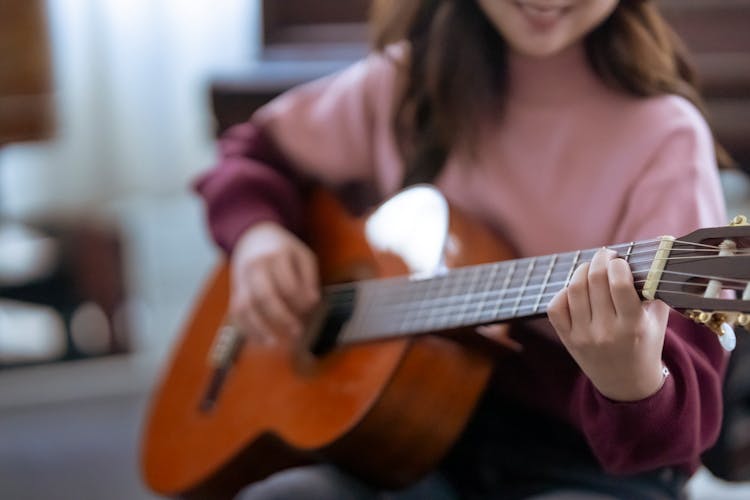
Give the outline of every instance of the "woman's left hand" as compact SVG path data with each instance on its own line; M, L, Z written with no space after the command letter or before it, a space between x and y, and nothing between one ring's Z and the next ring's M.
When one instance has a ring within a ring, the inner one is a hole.
M576 269L567 288L563 289L553 298L548 307L548 317L565 347L594 385L604 396L617 401L636 401L647 397L658 391L663 383L662 351L669 311L668 306L660 301L642 302L634 286L633 278L629 265L612 250L602 249L596 253L591 262L583 264Z

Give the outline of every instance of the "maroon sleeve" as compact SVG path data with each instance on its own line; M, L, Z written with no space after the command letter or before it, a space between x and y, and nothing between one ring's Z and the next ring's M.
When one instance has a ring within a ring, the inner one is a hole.
M624 403L610 400L602 395L585 376L581 376L573 393L574 415L595 455L606 470L613 473L635 473L660 467L677 465L691 473L699 466L701 454L715 442L719 434L722 417L722 383L728 358L712 332L673 311L670 316L663 353L663 359L670 372L662 388L655 394L641 401Z
M242 233L253 224L263 221L275 221L298 233L302 230L302 193L303 181L293 173L284 159L261 129L248 121L228 129L219 140L219 163L200 176L194 184L194 189L205 201L207 222L212 236L216 242L226 253L230 254Z

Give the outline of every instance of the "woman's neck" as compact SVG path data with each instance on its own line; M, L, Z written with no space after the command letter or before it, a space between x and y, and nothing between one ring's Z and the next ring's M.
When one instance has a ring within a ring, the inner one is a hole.
M561 105L578 100L590 94L594 90L601 87L601 82L588 62L583 42L569 47L558 53L549 57L539 58L522 55L511 50L508 57L509 79L509 103L544 107Z

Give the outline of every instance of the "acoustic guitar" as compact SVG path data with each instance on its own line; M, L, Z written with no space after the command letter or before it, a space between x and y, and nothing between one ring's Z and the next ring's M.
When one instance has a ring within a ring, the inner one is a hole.
M475 333L475 326L543 315L550 299L567 284L579 263L592 259L595 249L517 260L491 233L452 208L436 188L422 184L400 192L366 217L352 217L332 196L319 191L309 203L310 242L317 255L324 285L321 305L309 321L303 343L265 343L243 334L226 321L230 277L226 263L220 264L206 286L186 324L152 400L143 436L141 464L146 483L159 494L189 498L231 498L241 487L285 468L323 460L334 462L373 484L389 487L404 486L433 469L462 431L487 383L493 360L486 338ZM667 237L612 246L630 264L639 293L646 299L660 299L716 332L724 344L732 344L732 325L748 326L750 316L750 226L739 216L729 227L702 229L678 238Z

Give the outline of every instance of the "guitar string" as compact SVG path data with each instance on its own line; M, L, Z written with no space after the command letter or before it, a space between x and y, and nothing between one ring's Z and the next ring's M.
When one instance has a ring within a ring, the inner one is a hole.
M422 316L434 316L436 308L444 314L451 314L457 310L460 314L472 314L481 319L489 310L499 314L512 310L524 311L530 307L532 312L538 311L541 304L541 299L554 296L557 290L541 295L537 294L526 295L527 292L541 288L543 292L547 287L556 287L566 282L558 282L529 285L520 288L512 288L508 287L487 293L469 292L466 297L482 301L478 307L469 308L468 299L460 302L453 297L410 297L412 302L416 301L420 314L415 317L414 312L395 310L393 304L378 304L379 307L387 307L389 312L396 313L405 313L417 319ZM740 284L740 286L724 286L726 290L743 291L749 282L743 280L730 278L729 280ZM640 263L649 264L649 268L637 269L634 262L630 264L634 267L630 270L635 275L648 272L650 267L650 261L640 261ZM694 276L690 273L665 270L663 274ZM503 306L502 301L515 300L513 308ZM719 276L701 275L696 277L708 279L723 279ZM407 308L416 305L406 300L405 304ZM523 292L520 298L513 295L519 290ZM704 288L707 284L693 284ZM681 282L669 281L669 283L683 284ZM634 280L638 284L646 280ZM531 308L532 301L537 305ZM502 300L496 300L499 294ZM691 295L700 296L696 292ZM442 304L447 301L448 305ZM504 298L510 295L509 299ZM461 288L457 286L453 288Z
M691 252L709 252L712 250L718 250L719 246L708 245L690 242L683 242L675 239L675 243L685 243L702 248L688 248L681 246L672 248L672 251ZM474 267L488 266L487 267L506 265L513 261L500 261L489 264L480 264L472 266L467 266L451 269L449 274L454 274L464 272ZM379 282L384 284L390 281L411 281L408 276L401 275L392 277L380 278L362 281L366 282ZM352 282L326 285L325 290L332 295L339 288L343 288L344 292L348 292ZM649 249L644 251L633 252L628 255L628 257L643 255L653 255ZM639 249L650 245L659 244L658 239L653 242L634 243ZM672 260L693 258L698 259L703 257L681 257L668 257L662 260L668 261ZM651 263L656 257L643 261L629 261L631 265L646 263ZM534 259L543 259L551 255L517 259L516 262ZM628 248L632 244L621 244L610 247L610 249L621 248ZM740 255L750 254L750 249L740 249L742 253L735 253L735 256ZM583 253L595 252L599 249L589 249L580 251ZM573 255L577 252L570 252L561 254L552 254L557 256L566 255Z
M489 295L479 302L450 300L441 302L439 300L423 301L416 304L396 304L370 303L369 306L379 308L383 314L396 318L402 318L404 322L408 318L413 322L426 318L432 317L432 321L438 321L440 316L451 316L455 314L465 315L473 315L479 318L483 318L489 314L490 318L503 316L509 312L514 316L513 312L530 312L534 313L545 312L548 299L552 298L557 292L556 289L546 293L517 297L495 296ZM739 286L724 288L738 293L742 292L745 288ZM700 291L706 290L707 284L694 285ZM702 298L704 294L697 292L686 292L696 297ZM674 283L681 284L670 280L664 284ZM665 291L658 288L657 293ZM354 306L350 301L349 306Z
M522 300L522 304L504 307L481 308L473 314L474 322L467 322L455 314L456 307L437 309L437 313L425 314L424 310L417 315L411 315L407 318L403 315L391 314L386 322L380 322L380 330L364 330L360 323L360 329L351 330L346 337L353 337L370 338L407 333L415 333L455 326L467 326L471 324L486 324L546 312L546 308L541 311L531 304L534 298L528 297ZM702 294L690 292L659 289L656 293L672 295L685 295L703 298ZM554 293L544 294L551 297ZM382 312L387 315L389 309ZM507 312L511 315L506 317Z
M504 307L487 310L479 309L473 317L474 321L465 321L461 316L457 316L452 310L446 308L438 310L438 314L424 315L420 317L406 317L397 315L389 316L387 321L383 321L366 329L367 322L359 324L357 328L351 329L342 336L342 340L347 339L351 340L381 338L405 334L426 332L460 326L478 325L505 321L510 319L533 315L546 312L546 310L540 311L530 304L526 303L519 306L515 304L511 307ZM670 290L657 290L663 295L685 295L703 298L700 294ZM528 298L523 302L529 302Z
M513 295L520 290L528 292L545 287L549 288L564 285L567 281L551 281L544 283L527 285L524 287L512 287L493 289L480 292L466 291L465 293L453 294L443 297L438 296L426 297L423 300L458 299L464 296L474 296L489 295L502 293L505 295ZM732 287L732 289L743 290L742 286L747 286L748 280L729 278L712 275L704 275L668 270L664 269L663 274L669 274L710 280L715 279L724 282L728 281L739 284L737 288ZM337 305L344 305L353 303L351 297L347 295L338 300L332 300L336 297L329 297L329 301ZM649 269L631 269L632 274L636 275L649 272ZM387 289L381 289L376 291L393 299L393 294ZM417 291L424 292L420 296L429 295L430 290L425 290L422 288ZM563 274L567 275L567 271L552 273L551 276L559 276ZM451 288L458 289L462 288L463 283L456 283ZM353 285L347 290L349 294L355 291L356 286ZM634 280L636 284L646 281L644 280ZM631 263L631 265L648 262L643 261L638 263ZM391 302L403 302L400 300L391 300ZM425 282L417 282L414 284L426 283L427 279ZM539 295L531 295L532 299ZM521 276L515 280L520 280ZM687 286L691 283L685 283ZM728 285L724 288L730 288ZM414 292L413 288L410 292Z
M432 321L437 322L443 317L451 317L455 316L455 311L461 312L464 304L455 303L451 305L436 307L432 306L419 308L417 313L409 310L395 310L393 305L384 307L383 314L390 315L393 319L389 323L395 323L406 321L405 313L409 320L419 326L418 321L426 317ZM483 317L491 312L496 319L510 311L524 312L527 308L531 309L527 312L545 312L543 311L538 311L538 307L531 305L540 296L531 296L527 297L522 297L520 303L515 303L512 307L505 302L483 305L474 311L474 316L478 319L492 319L492 317L488 318ZM551 298L556 292L551 292L541 295L545 298L547 297ZM698 293L684 292L687 294L698 297L703 297ZM403 330L406 328L401 327L391 328L397 330ZM672 291L658 290L657 292L670 292ZM743 290L739 288L736 290Z
M536 306L531 309L531 311L538 310L540 303L540 298L551 297L558 291L552 291L552 292L540 295L525 296L525 292L541 287L543 292L546 287L558 286L567 282L556 282L548 283L529 285L526 283L521 289L523 293L519 298L512 297L515 303L512 309L515 312L522 311L531 306L527 302L536 302ZM672 251L699 253L699 252L712 253L719 248L711 245L697 244L688 241L689 246L684 246L685 242L676 242L680 245L676 247L673 246ZM471 313L478 319L482 319L483 315L490 311L497 315L509 310L510 308L496 307L496 302L492 304L485 304L486 300L482 300L479 309ZM648 272L653 261L655 257L644 261L633 261L628 263L632 269L633 275ZM435 321L434 304L426 304L423 298L418 304L419 314L415 317L419 320L419 316L426 316ZM457 283L453 284L452 288L460 288L466 284L461 281L476 279L476 268L473 273L465 273L457 278ZM627 256L628 257L638 254L642 255L646 254L653 255L650 251L632 252L632 248L636 245L635 243L618 245L614 248L628 248L630 252ZM674 260L706 260L704 256L694 256L681 256L667 257L661 260L669 261ZM453 309L459 308L462 316L465 312L465 304L454 304L452 308L440 307L439 311L444 315L450 314ZM485 292L480 295L485 296L500 293L503 297L512 293L519 288L507 288L498 290L494 290L489 294ZM543 256L527 259L519 259L533 262L547 258L553 259L562 254L550 256ZM571 256L594 252L599 249L593 249L570 253ZM648 264L649 268L645 269L637 269L636 266L640 264ZM690 273L683 273L664 270L664 272L692 276ZM652 243L645 244L637 243L639 250L648 245L653 246ZM700 276L709 279L721 279L721 277L715 276ZM430 300L433 302L446 299L438 296ZM729 289L742 290L742 287L723 287ZM470 292L468 295L476 298L477 292ZM746 282L742 280L730 280L735 282L745 284ZM497 272L497 267L492 267L488 266L493 272ZM684 292L685 294L698 296L697 293ZM349 295L347 303L352 304L351 296ZM557 273L547 273L548 276L562 273L558 271ZM353 287L349 287L347 291L351 294ZM739 253L744 255L746 252L742 249ZM709 255L708 258L719 257L715 255ZM418 290L421 292L429 292L432 290ZM523 279L527 282L530 275ZM404 278L403 276L397 276L395 279ZM491 285L491 281L487 284L487 289ZM411 297L412 301L420 297ZM444 281L439 288L443 289ZM672 291L667 291L667 293L677 293ZM489 311L485 311L489 305L490 307ZM637 284L644 280L637 280ZM554 264L549 264L554 268ZM495 264L504 264L502 262ZM522 268L525 266L518 266Z
M688 276L693 278L697 278L711 280L719 280L723 283L727 281L732 282L743 284L746 286L749 282L748 280L718 276L706 275L675 271L668 270L664 270L663 273L668 274L683 276ZM696 283L685 283L689 285Z
M413 311L395 311L392 306L384 309L382 313L386 319L374 325L370 322L369 327L365 328L368 321L353 330L349 330L348 337L372 338L386 335L390 332L395 335L401 333L427 331L452 326L459 326L467 324L463 317L468 313L461 304L454 304L453 306L434 308L420 308L417 313ZM502 303L483 306L473 312L474 324L484 323L547 312L544 310L540 311L538 307L530 304L539 297L523 297L512 306ZM702 298L702 294L685 292L683 294ZM673 294L677 292L660 290L659 292ZM551 298L556 291L543 295ZM509 317L505 317L506 313L511 313Z
M521 298L521 301L531 303L535 302L538 297L547 298L553 297L558 291L553 291L538 295L530 296L525 296ZM453 309L464 306L457 303L444 307L437 308L436 310L442 310ZM745 287L724 287L725 290L738 291L743 291ZM660 283L669 284L684 284L683 282L664 280ZM698 297L703 297L702 293L692 292L686 292L684 293ZM497 311L503 311L513 308L503 309L502 304L503 300L499 302L501 307ZM707 284L696 284L697 287L707 288ZM669 290L657 289L657 292L669 292ZM391 311L396 312L392 306L391 307L385 306ZM523 304L522 308L528 307L531 304ZM514 301L518 298L514 297L512 298ZM509 297L506 301L512 301ZM638 280L641 282L645 282L645 280Z
M547 287L557 286L565 282L555 282L553 283L547 283L539 285L533 285L529 286L528 283L522 288L523 294L519 297L513 297L515 303L513 309L518 310L522 310L530 306L526 303L532 301L536 301L536 306L532 310L538 310L541 303L541 299L554 295L557 291L550 292L548 294L525 296L526 292L537 288L544 287L542 291ZM445 298L437 297L430 299L430 304L423 298L412 296L408 298L412 301L418 300L417 305L421 313L417 316L434 316L434 309L437 304L434 302L445 301ZM487 296L492 299L492 295L500 293L503 297L509 294L513 294L517 289L509 288L499 290L495 290L491 293L485 293L480 308L476 311L475 315L479 317L483 314L483 310L487 307L484 303L491 302L493 306L498 302L495 300L489 300ZM449 303L448 308L454 309L458 308L462 314L467 309L467 305L463 303L459 304L455 303L455 296L452 304ZM353 290L351 286L347 290L349 294L343 301L338 301L338 306L345 305L352 305L351 294ZM466 276L459 276L459 278L452 288L460 288L465 285L460 278L466 278ZM679 247L676 249L684 252L699 250L701 249ZM679 257L667 258L664 260L691 259L695 259L696 257ZM634 267L640 263L650 263L654 260L631 262L630 265ZM646 272L649 269L641 269L643 270L634 269L632 273L636 274ZM476 292L472 293L471 292L467 295L476 299L478 298ZM631 248L635 244L624 244L618 246ZM495 313L503 312L503 307L495 308ZM715 247L699 244L700 247L714 249ZM446 311L446 306L440 304L440 310ZM740 283L746 283L741 280L731 280ZM721 278L719 277L705 276L705 278ZM471 274L469 279L474 279L475 275ZM388 304L380 304L380 307L388 306ZM684 275L691 275L688 273L676 273ZM416 317L413 313L409 316ZM425 290L418 290L421 292L425 292ZM545 256L543 256L536 259L541 259ZM534 262L531 258L529 262ZM494 272L498 268L493 268ZM588 253L591 250L583 252ZM489 281L488 288L491 283ZM391 305L390 309L394 309ZM399 311L391 311L395 313ZM427 290L428 294L431 291ZM643 252L636 252L642 254ZM741 288L737 288L739 291Z

